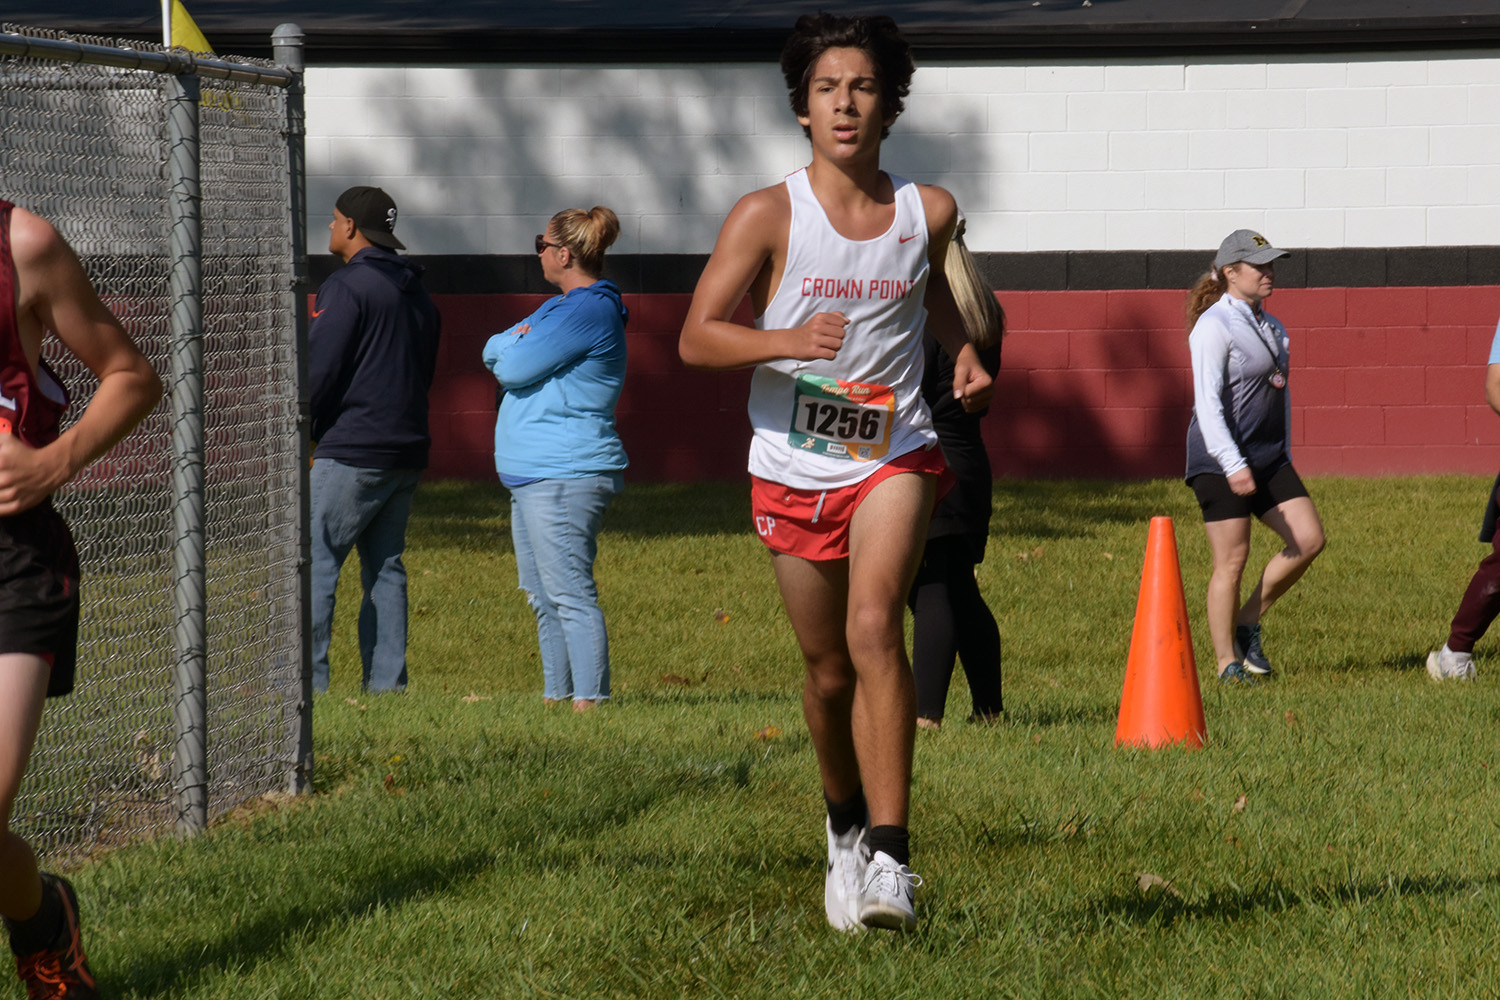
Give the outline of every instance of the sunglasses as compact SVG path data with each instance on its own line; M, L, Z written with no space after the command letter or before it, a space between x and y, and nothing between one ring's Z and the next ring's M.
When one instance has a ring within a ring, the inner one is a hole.
M545 248L550 247L561 249L565 245L550 242L546 240L545 235L540 234L534 237L535 243L535 251L538 255L543 252Z

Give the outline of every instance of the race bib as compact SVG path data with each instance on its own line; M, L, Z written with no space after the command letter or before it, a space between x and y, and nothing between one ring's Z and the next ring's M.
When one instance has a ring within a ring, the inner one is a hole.
M879 460L887 454L895 404L894 393L890 387L803 374L796 378L792 421L788 440L793 447L827 457L863 461Z

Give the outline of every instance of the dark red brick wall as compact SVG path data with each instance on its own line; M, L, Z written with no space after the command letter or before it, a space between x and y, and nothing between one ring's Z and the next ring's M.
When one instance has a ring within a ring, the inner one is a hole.
M1269 305L1292 333L1293 453L1301 473L1367 475L1455 472L1492 474L1500 463L1500 423L1483 399L1484 368L1500 311L1500 286L1291 288L1279 290ZM1191 394L1181 290L1000 292L1011 323L994 405L985 431L998 475L1014 477L1158 477L1180 475ZM749 436L744 410L749 372L711 373L686 371L677 358L676 340L690 296L683 294L628 295L630 368L618 411L620 430L632 461L629 477L637 481L737 480L743 476ZM488 336L527 316L545 295L437 295L445 330L432 402L433 476L483 479L493 475L494 383L479 358Z

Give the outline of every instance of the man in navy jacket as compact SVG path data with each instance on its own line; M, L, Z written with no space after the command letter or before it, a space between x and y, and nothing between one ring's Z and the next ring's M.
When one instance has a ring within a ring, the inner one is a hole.
M406 249L394 233L397 210L391 198L380 188L360 186L347 189L337 200L330 226L329 250L347 264L324 282L317 295L309 336L312 437L317 447L311 473L313 681L316 692L329 687L329 650L337 582L342 564L352 547L359 551L363 592L358 628L364 690L399 691L406 687L407 589L402 554L413 495L429 455L428 393L434 374L440 331L440 315L420 283L422 269L392 251Z

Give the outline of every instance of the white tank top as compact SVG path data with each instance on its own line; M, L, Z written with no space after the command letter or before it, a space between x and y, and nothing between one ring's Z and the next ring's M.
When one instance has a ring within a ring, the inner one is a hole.
M920 392L923 364L922 339L927 312L923 303L928 275L928 231L918 186L893 174L896 213L889 231L865 242L846 239L835 230L812 191L805 168L785 179L792 209L785 269L773 299L754 323L758 329L795 329L819 312L841 312L850 320L837 358L807 362L784 359L759 365L753 373L748 408L753 432L748 469L753 475L797 489L822 490L860 483L880 465L913 450L936 444L930 414Z

